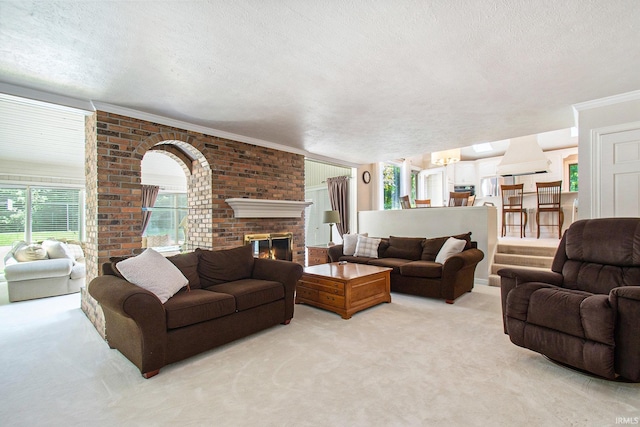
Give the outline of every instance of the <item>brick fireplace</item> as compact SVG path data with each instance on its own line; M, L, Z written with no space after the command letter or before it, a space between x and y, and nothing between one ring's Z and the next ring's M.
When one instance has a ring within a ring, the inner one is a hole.
M245 235L244 240L245 244L252 246L254 258L267 258L292 261L293 249L293 233L266 233L264 234L249 234Z
M161 145L173 148L162 152L180 163L187 177L189 208L189 235L188 248L224 249L243 245L245 234L292 233L291 259L303 265L305 254L304 211L299 217L275 218L256 218L238 217L226 200L240 198L304 201L304 155L276 150L99 110L87 118L85 125L86 146L87 262L87 283L100 274L100 266L111 257L136 254L142 251L141 222L141 161L145 153ZM82 291L82 308L102 333L101 312L87 292Z

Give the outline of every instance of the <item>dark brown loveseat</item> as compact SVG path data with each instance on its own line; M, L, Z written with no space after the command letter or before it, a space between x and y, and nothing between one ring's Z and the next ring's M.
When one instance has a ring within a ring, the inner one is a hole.
M164 366L278 324L288 324L293 317L295 284L302 274L302 268L299 264L287 261L253 258L250 245L233 249L217 251L201 250L168 258L184 275L189 281L189 289L183 288L163 304L156 295L125 280L117 271L117 264L107 263L103 265L103 275L91 281L88 288L89 293L98 301L105 315L107 341L110 347L117 349L139 368L145 379L155 375Z
M484 257L484 253L476 247L478 243L471 241L471 232L465 234L433 238L397 237L382 238L378 248L378 258L343 255L343 245L336 245L329 248L328 253L331 262L343 261L368 264L392 268L390 276L390 283L391 291L427 297L444 299L447 303L452 304L456 298L473 289L475 269L477 265ZM463 251L450 257L443 264L435 262L436 256L449 237L453 237L467 242Z
M514 344L533 350L561 363L610 379L620 377L640 383L640 218L606 218L576 221L563 236L553 261L551 271L533 271L509 268L500 270L504 329Z

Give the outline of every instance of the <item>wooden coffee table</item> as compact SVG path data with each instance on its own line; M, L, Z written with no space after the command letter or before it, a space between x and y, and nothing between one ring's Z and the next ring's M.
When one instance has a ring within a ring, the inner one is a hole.
M349 319L354 313L384 302L391 302L390 289L390 276L391 268L381 267L354 263L340 264L335 262L306 267L296 287L296 303L303 303L335 312L341 315L343 319Z

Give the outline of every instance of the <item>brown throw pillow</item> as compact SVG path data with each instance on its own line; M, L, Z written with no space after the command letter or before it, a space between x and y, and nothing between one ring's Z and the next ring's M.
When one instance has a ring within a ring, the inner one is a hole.
M436 258L440 250L445 243L449 237L453 237L457 239L463 240L467 241L463 250L471 248L471 232L466 233L452 236L446 236L428 239L425 239L422 245L422 254L421 259L428 261L435 261Z
M198 274L198 255L194 252L179 254L166 258L176 266L189 281L188 288L191 289L201 289L200 278Z
M423 251L422 242L426 239L422 238L403 237L389 236L389 246L384 255L385 258L396 258L414 260L420 260Z
M214 250L203 250L199 248L195 251L199 258L198 266L197 270L200 277L202 287L205 288L217 284L251 277L254 261L251 245L246 245L237 248L213 251Z

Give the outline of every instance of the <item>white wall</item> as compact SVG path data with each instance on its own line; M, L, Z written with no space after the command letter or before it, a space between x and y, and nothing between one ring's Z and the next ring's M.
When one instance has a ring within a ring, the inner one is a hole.
M580 219L600 217L603 211L607 211L608 206L604 206L600 196L604 192L615 192L616 188L598 189L601 181L607 179L611 180L613 174L612 165L604 163L601 155L597 149L599 138L608 133L622 132L626 130L640 129L640 90L636 92L615 97L583 103L575 106L578 113L579 127L579 156L580 160L579 173L579 202L578 215ZM640 195L631 193L629 203L636 203ZM640 168L635 167L636 174L640 173ZM634 208L630 205L629 210Z

